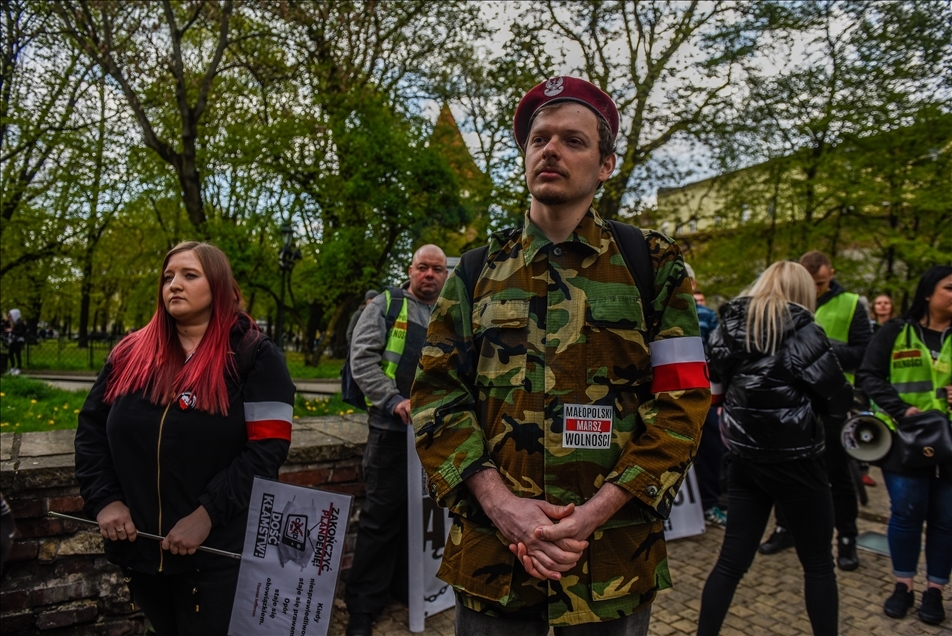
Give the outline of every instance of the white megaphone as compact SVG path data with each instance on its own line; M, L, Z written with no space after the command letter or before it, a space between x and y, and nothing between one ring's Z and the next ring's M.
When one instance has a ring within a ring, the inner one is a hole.
M841 442L848 455L862 462L873 462L881 459L889 453L892 445L892 432L885 422L871 412L866 411L852 416L846 421L842 429L840 437Z

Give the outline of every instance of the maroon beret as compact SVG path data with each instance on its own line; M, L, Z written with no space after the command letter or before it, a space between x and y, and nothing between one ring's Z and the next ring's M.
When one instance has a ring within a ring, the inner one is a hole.
M613 136L618 134L619 118L617 109L611 98L596 86L585 80L568 76L560 76L549 79L530 90L521 100L516 110L514 120L514 132L516 141L520 148L525 149L532 119L536 112L543 106L554 102L571 101L583 104L591 109L608 124Z

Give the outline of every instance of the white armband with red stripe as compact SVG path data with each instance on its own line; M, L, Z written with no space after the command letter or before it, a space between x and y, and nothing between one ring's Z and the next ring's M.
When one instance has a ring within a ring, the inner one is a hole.
M710 383L702 339L698 337L681 337L650 342L651 359L653 378L651 389L653 393L666 392L700 388L709 388Z
M723 387L722 383L711 382L712 401L712 405L716 406L721 404L724 398L723 391Z
M247 436L249 441L258 441L266 439L279 439L290 441L291 437L291 424L293 417L293 406L282 402L244 402L244 411L247 429Z

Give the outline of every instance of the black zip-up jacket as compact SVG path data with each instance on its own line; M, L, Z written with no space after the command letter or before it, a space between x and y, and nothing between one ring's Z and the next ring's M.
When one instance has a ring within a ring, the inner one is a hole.
M10 334L11 342L16 343L25 343L28 336L28 326L21 320L17 320L12 326Z
M215 415L189 407L189 395L183 394L171 403L153 404L142 391L118 397L112 405L102 401L112 368L107 361L80 412L75 444L76 470L86 514L93 520L107 504L119 500L128 505L136 529L165 536L179 520L204 505L213 527L204 545L234 552L242 552L248 507L254 476L275 478L288 453L295 390L283 358L274 344L252 328L243 314L230 335L238 377L226 377L229 402L228 415ZM227 558L198 550L194 555L173 555L162 550L158 541L138 537L135 542L105 540L108 560L123 567L147 573L175 573L214 568Z
M721 425L722 436L729 452L752 461L771 462L817 457L824 451L824 430L818 416L823 415L843 419L852 401L852 389L834 355L830 342L809 311L799 305L788 303L790 317L785 326L781 345L775 355L746 351L746 327L749 298L743 297L721 306L720 325L711 336L709 351L712 380L724 383L725 394Z
M863 304L859 302L849 327L848 343L830 342L842 369L847 372L856 372L860 366L872 338L872 331L867 313ZM835 297L847 291L834 279L831 283L830 289L817 300L817 310Z

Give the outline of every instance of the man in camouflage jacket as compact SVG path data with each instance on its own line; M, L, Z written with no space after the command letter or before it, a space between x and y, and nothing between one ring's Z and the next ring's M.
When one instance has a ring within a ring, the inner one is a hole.
M563 76L541 84L524 97L515 115L516 140L526 153L526 180L533 197L522 232L495 235L471 298L460 270L450 277L435 308L411 396L418 452L427 473L430 495L453 512L454 520L439 576L457 590L456 634L499 633L545 633L549 628L587 624L601 635L647 633L650 604L658 590L670 587L662 525L696 449L701 426L711 401L693 296L678 247L662 234L645 231L654 271L654 295L649 312L610 230L591 206L595 192L614 170L618 114L610 98L588 82Z

